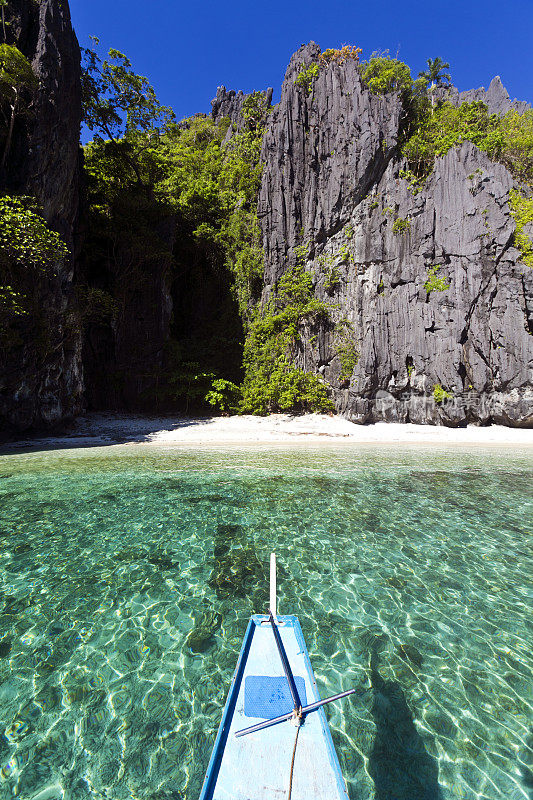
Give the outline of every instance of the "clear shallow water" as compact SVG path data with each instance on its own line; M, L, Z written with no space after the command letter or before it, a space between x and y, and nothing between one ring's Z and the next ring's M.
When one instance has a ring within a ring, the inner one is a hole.
M533 795L532 676L531 553L532 455L509 451L361 448L188 453L184 450L118 447L89 450L3 456L0 460L0 798L197 800L249 614L267 608L267 561L272 548L278 553L279 611L298 614L322 694L357 686L360 692L327 711L350 797L365 800L531 799Z

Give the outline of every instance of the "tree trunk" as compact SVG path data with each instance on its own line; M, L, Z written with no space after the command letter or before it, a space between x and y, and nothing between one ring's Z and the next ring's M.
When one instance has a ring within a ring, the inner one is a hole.
M14 88L15 97L12 105L11 106L11 116L9 128L2 159L1 165L1 169L4 170L9 152L10 150L15 120L18 103L18 91Z

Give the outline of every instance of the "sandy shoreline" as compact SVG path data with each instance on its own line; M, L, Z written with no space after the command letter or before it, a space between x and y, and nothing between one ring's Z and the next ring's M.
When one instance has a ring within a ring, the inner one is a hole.
M378 423L371 425L358 425L338 416L311 414L296 416L281 414L264 417L244 416L189 418L104 414L91 414L79 418L67 428L51 435L28 436L1 446L2 450L70 448L119 444L138 444L166 446L180 446L297 444L332 444L473 445L517 447L533 447L533 429L515 429L502 426L455 428L393 423Z

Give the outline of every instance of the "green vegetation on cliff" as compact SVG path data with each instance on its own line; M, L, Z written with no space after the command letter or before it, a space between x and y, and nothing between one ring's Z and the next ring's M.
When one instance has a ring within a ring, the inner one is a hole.
M512 190L510 194L510 204L511 214L515 219L516 223L515 244L520 251L522 260L528 267L533 268L533 245L532 236L525 233L525 229L529 224L530 230L533 230L533 199L528 199L518 191Z
M450 279L437 275L441 268L441 265L437 264L429 267L428 270L427 278L424 284L424 289L428 295L434 292L442 292L447 291L451 285Z
M463 103L457 106L446 100L450 75L445 71L450 66L439 58L428 59L428 68L413 79L408 65L386 54L374 53L369 60L361 63L360 72L363 81L374 94L400 93L404 109L402 153L409 162L409 174L413 185L418 190L421 181L431 173L436 158L466 141L470 141L491 158L504 164L517 179L533 186L533 109L520 114L513 109L504 115L489 114L487 106L481 102Z
M175 320L164 363L158 377L158 403L185 404L188 410L201 408L204 401L222 411L257 413L288 409L329 410L332 406L323 383L314 375L292 367L290 359L297 342L298 325L326 312L325 306L313 297L311 276L300 268L289 271L280 282L276 296L264 310L255 308L262 288L263 256L255 208L261 175L259 158L262 129L255 121L262 113L261 98L252 96L244 104L244 118L251 121L225 143L228 124L217 125L209 118L198 116L177 125L167 125L155 145L138 152L135 174L129 173L129 159L123 159L119 148L127 142L95 141L86 147L86 162L91 202L91 260L98 249L107 265L112 258L110 295L120 304L122 294L152 278L148 259L167 259L172 280L178 282L184 260L196 275L217 272L226 276L244 328L236 329L230 313L213 312L211 326L193 336ZM158 247L156 217L170 214L177 238L172 252Z
M456 106L448 102L439 102L434 109L419 105L410 126L413 131L403 144L402 153L407 159L414 178L422 179L431 173L436 158L444 155L451 149L469 140L493 160L503 163L517 180L533 185L533 109L520 114L512 110L502 116L489 113L486 105L480 102L466 103Z
M333 410L333 404L328 397L326 385L316 374L307 372L294 366L294 359L301 343L299 336L302 324L311 325L320 319L328 319L328 306L314 297L312 276L299 264L287 270L278 282L275 293L265 307L257 310L249 326L244 348L245 379L243 383L240 410L247 413L262 414L293 409L304 411L324 411Z
M40 300L42 287L54 282L58 266L68 256L68 249L58 234L50 230L42 216L34 198L2 196L0 200L0 342L4 356L7 357L25 343L40 355L45 357L55 321L55 309L43 309Z
M390 58L389 54L382 54L374 53L368 61L361 64L361 77L370 90L375 94L384 94L392 92L400 92L411 91L413 83L409 66L397 59Z
M436 158L445 154L449 150L465 141L470 141L490 156L495 156L501 151L502 140L499 128L500 117L488 113L487 106L482 103L464 103L457 108L449 103L442 103L430 111L426 111L417 122L418 126L416 131L403 146L403 153L408 160L411 168L418 177L431 173Z
M10 152L15 123L18 116L30 114L32 95L38 86L38 81L28 60L17 47L3 43L0 47L0 135L2 142L2 154L0 164L0 169L4 170Z
M328 305L315 298L312 275L306 271L304 253L297 253L265 301L261 234L256 211L262 171L261 148L267 110L264 93L256 92L246 97L238 123L214 120L201 114L176 124L170 109L160 105L147 79L134 74L127 57L115 50L102 62L93 50L87 51L84 84L86 121L96 138L84 149L90 208L85 254L85 284L79 288L84 302L84 323L94 336L130 340L138 360L133 365L116 363L116 373L109 378L116 384L136 378L137 394L149 408L182 408L187 411L215 408L256 414L289 410L329 410L328 388L319 375L307 372L304 340L312 342L321 325L329 325ZM438 58L428 60L428 69L414 79L407 64L378 52L359 65L359 48L348 46L321 52L312 63L303 65L294 82L308 95L321 71L350 60L356 63L363 82L373 94L399 93L403 107L398 150L409 162L401 173L415 193L421 192L437 158L467 140L506 165L521 183L532 182L533 148L533 113L491 115L483 103L452 104L446 100L447 64ZM530 243L524 228L530 220L526 197L516 194L510 201L517 224L516 244L530 264ZM349 380L358 358L353 331L335 337L341 364L341 381ZM154 341L140 343L134 323L145 295L143 313L152 314ZM428 269L426 293L447 291L451 284L435 264ZM398 217L391 228L397 236L408 235L412 221ZM335 292L340 277L332 267L324 285L328 294ZM157 317L156 303L172 305L172 318Z
M153 388L144 391L144 404L195 409L235 393L231 387L242 380L243 324L247 323L262 286L262 253L256 207L261 171L259 156L266 110L264 94L257 92L246 98L243 109L244 124L240 130L228 133L229 120L219 125L201 114L176 125L167 109L161 107L145 78L135 76L127 59L115 51L102 63L92 50L86 53L86 120L96 133L95 140L84 148L90 206L90 228L85 250L87 289L106 293L117 310L108 325L116 327L133 301L132 294L147 293L157 274L172 298L173 314L162 353L147 366L146 354L139 357L143 383Z

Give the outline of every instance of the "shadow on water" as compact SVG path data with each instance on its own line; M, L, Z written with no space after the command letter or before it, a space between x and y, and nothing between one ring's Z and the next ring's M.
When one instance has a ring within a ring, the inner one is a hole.
M526 741L526 745L520 755L520 765L519 770L524 787L530 800L533 800L533 727Z
M257 586L266 585L266 580L263 567L257 556L253 541L244 526L233 524L219 524L215 533L214 542L214 566L209 582L210 587L214 589L219 599L231 599L250 595Z
M253 540L245 527L237 524L218 524L214 536L213 567L209 581L209 587L215 591L218 599L216 611L209 602L195 613L195 624L187 638L187 647L194 653L206 652L214 643L214 637L221 625L225 609L232 605L236 598L250 597L254 608L265 606L263 595L266 584L266 578L263 567L257 556ZM256 606L260 598L262 602Z
M411 713L400 685L396 682L384 680L379 672L378 654L376 650L372 650L370 660L370 676L373 696L371 712L376 726L375 740L369 758L368 771L375 785L375 800L443 800L438 781L438 766L436 760L427 753L422 739L417 730Z

